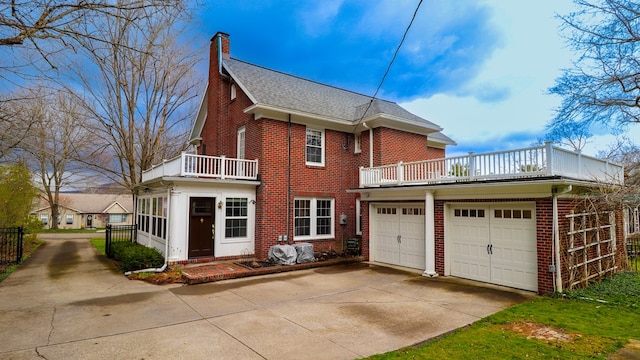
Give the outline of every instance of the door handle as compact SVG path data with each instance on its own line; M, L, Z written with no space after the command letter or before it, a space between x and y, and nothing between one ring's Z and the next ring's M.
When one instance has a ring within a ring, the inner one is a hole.
M397 242L400 243L401 243L401 235L398 235L397 238Z
M487 247L487 253L491 255L493 254L492 249L492 244L488 244Z
M215 224L212 224L211 226L212 236L212 240L215 240Z

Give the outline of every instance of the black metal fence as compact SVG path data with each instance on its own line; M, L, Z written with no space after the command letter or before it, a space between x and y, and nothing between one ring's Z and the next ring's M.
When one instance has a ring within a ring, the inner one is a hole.
M105 252L108 257L111 258L113 257L113 252L112 245L117 242L128 242L132 243L136 241L137 231L136 225L107 225L106 229L105 244Z
M23 240L24 232L22 227L13 227L11 228L0 228L0 264L21 263L23 252Z
M640 237L634 236L627 238L626 243L626 249L630 267L633 270L640 272Z

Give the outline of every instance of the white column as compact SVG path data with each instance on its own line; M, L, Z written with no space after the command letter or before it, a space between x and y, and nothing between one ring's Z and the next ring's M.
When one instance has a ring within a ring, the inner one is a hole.
M433 277L438 276L435 270L435 226L434 197L432 192L428 191L427 190L425 198L425 270L422 275Z

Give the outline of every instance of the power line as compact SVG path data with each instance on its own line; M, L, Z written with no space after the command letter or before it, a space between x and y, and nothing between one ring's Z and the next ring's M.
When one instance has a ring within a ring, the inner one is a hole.
M367 112L370 108L373 102L377 97L377 95L381 88L401 48L412 25L416 17L421 5L424 0L420 0L416 7L410 22L407 27L398 46L397 47L393 56L389 63L383 76L375 92L366 108L363 113L360 119L354 128L354 132L357 127L363 120Z

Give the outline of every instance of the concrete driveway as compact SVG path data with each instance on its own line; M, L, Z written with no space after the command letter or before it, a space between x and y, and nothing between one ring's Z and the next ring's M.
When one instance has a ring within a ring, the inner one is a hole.
M531 294L452 279L426 278L414 273L365 263L313 269L191 286L172 285L160 286L129 280L113 270L109 263L92 248L86 239L51 239L25 264L0 284L0 359L212 359L352 359L390 351L417 343L466 325L514 304L527 300Z

